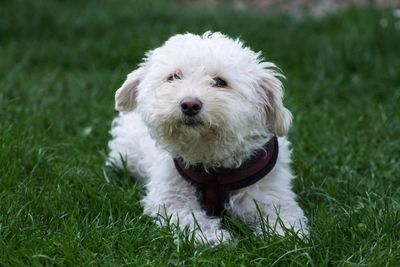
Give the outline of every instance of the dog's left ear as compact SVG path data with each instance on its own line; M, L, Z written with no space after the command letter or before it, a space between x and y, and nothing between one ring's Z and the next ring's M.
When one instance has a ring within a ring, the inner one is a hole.
M129 111L133 109L136 103L137 89L145 73L145 68L143 65L129 74L128 74L127 78L121 87L116 91L115 98L115 109L119 111Z
M267 115L268 122L270 123L271 131L278 136L282 136L286 135L288 131L291 124L292 118L291 112L283 106L283 86L281 82L277 77L278 74L272 72L265 73L260 81L260 85L266 98L265 99L265 103Z

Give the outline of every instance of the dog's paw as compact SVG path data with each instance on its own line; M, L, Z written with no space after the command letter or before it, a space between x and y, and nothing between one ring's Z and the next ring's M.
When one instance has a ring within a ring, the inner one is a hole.
M226 230L218 229L214 230L200 231L198 231L195 236L197 245L201 245L208 244L212 246L216 246L222 244L222 243L226 243L232 239L232 237L230 233Z
M279 236L283 237L290 233L296 234L299 238L304 240L305 239L309 236L309 231L307 221L308 220L304 217L301 218L296 220L282 220L282 218L279 219L279 220L269 224L270 225L262 225L264 226L259 225L255 227L254 232L256 234L263 234L264 232L268 232L273 233Z

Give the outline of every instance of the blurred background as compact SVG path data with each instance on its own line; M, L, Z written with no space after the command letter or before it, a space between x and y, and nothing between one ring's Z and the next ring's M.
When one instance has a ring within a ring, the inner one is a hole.
M186 0L185 3L206 5L211 7L220 4L229 4L234 8L239 10L248 9L258 10L264 12L278 12L276 11L287 13L294 16L301 17L305 15L322 16L328 13L342 10L352 6L368 6L378 8L387 8L399 6L400 1L396 0L230 0Z

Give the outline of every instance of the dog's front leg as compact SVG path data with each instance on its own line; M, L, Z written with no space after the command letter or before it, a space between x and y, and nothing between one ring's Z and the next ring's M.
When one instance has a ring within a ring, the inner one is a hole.
M196 189L190 184L179 176L177 173L168 177L163 177L165 174L158 173L162 176L151 177L147 184L147 195L142 201L144 208L144 213L153 217L160 218L160 224L171 223L177 226L182 230L188 227L194 233L197 244L208 243L212 245L216 245L231 238L228 231L220 229L220 218L207 216L205 211L201 207L196 195Z

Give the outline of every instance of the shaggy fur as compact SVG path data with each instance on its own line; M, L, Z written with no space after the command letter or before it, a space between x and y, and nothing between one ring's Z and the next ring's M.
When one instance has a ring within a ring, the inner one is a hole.
M171 217L172 222L179 223L180 227L201 228L195 233L198 241L206 241L214 245L231 238L230 233L220 228L220 217L208 217L198 201L196 189L179 175L171 158L180 156L187 165L203 164L206 168L215 167L237 167L256 150L261 148L274 134L279 136L279 154L277 163L271 172L257 183L243 189L231 192L225 207L229 214L238 218L253 228L256 233L261 231L257 208L278 234L284 234L283 227L292 228L301 235L307 234L306 219L302 210L298 205L291 189L291 181L294 177L290 168L290 156L289 143L285 137L291 123L291 114L283 105L282 100L283 94L280 76L274 64L263 61L260 53L256 53L244 46L240 40L233 40L223 34L206 32L203 36L187 34L173 36L160 48L147 52L144 60L137 69L130 73L122 86L116 93L116 108L121 114L113 121L111 133L113 138L109 143L111 161L122 168L122 158L126 159L128 168L134 176L144 181L147 193L142 202L145 214L155 217L159 215ZM180 101L187 96L199 99L204 104L194 124L186 124L186 118L181 112ZM227 81L227 87L218 87L215 83L216 76ZM276 223L279 217L282 223Z

